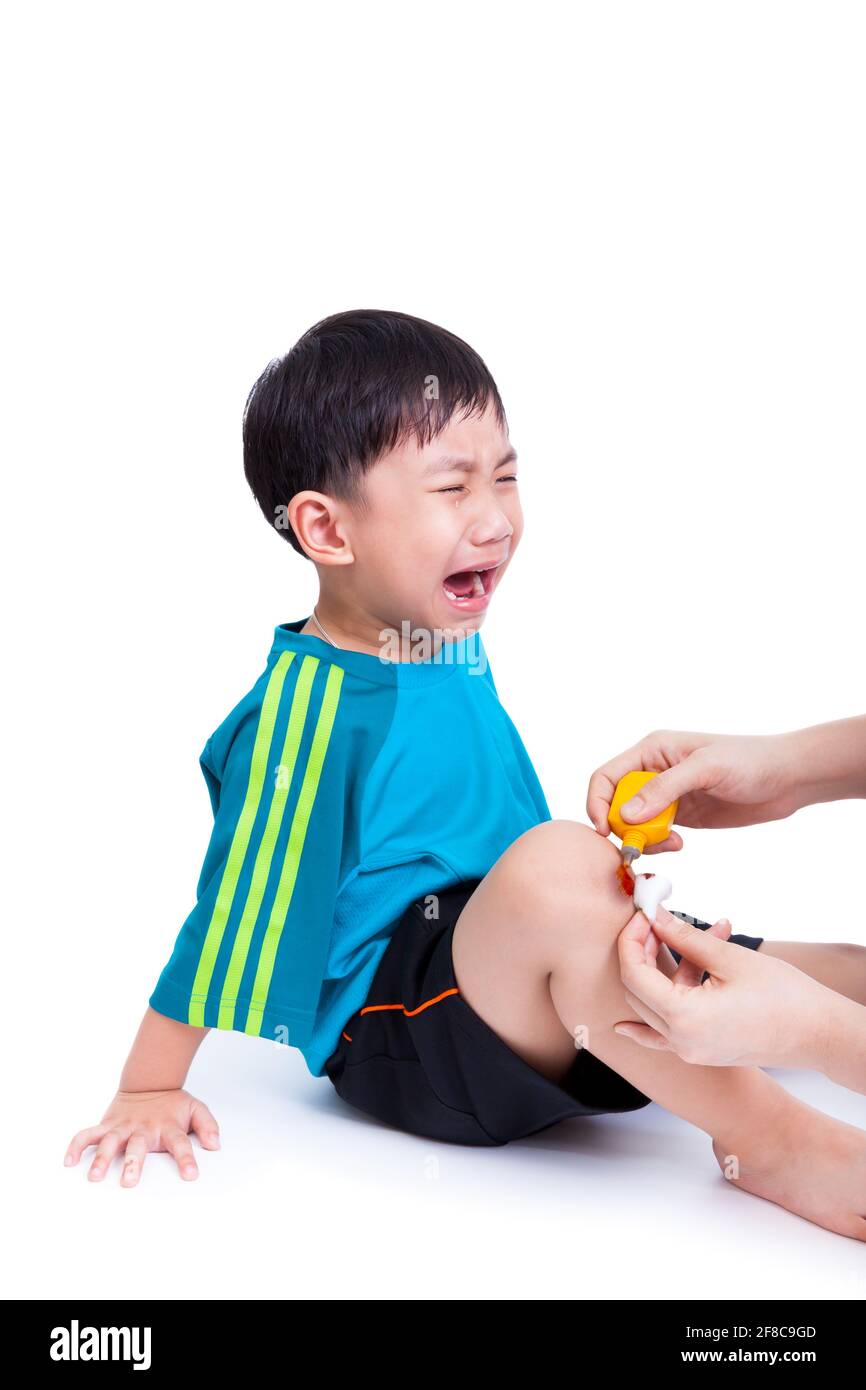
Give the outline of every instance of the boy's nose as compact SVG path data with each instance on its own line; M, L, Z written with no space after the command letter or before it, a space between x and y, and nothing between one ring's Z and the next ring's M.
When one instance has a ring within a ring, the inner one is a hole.
M496 509L497 515L489 519L486 523L479 521L473 531L472 536L473 544L490 547L509 541L514 532L514 527L503 515L498 506Z

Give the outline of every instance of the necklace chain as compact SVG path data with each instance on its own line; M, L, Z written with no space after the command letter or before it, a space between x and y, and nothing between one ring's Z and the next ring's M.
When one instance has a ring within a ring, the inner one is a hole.
M339 649L338 644L332 640L321 624L316 613L316 608L315 605L312 611L312 616L313 620L319 628L323 635L329 643Z

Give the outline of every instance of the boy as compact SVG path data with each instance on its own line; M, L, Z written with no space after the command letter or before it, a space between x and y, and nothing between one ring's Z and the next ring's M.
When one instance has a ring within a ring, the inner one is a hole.
M248 398L243 427L245 475L268 522L318 569L319 595L310 617L278 625L263 673L209 739L200 759L216 819L191 910L158 981L104 1122L75 1136L66 1161L97 1144L90 1177L101 1178L115 1153L125 1147L123 1185L136 1184L147 1151L167 1149L186 1178L198 1176L189 1131L208 1149L218 1147L217 1123L206 1106L182 1089L193 1056L210 1027L228 1028L299 1047L313 1075L326 1075L346 1103L410 1132L461 1144L504 1144L571 1116L630 1111L655 1100L708 1132L719 1164L736 1157L735 1181L829 1228L864 1239L861 1191L866 1135L795 1100L761 1069L691 1066L673 1054L644 1052L613 1032L613 1023L632 1016L619 977L615 939L634 909L616 882L617 851L587 826L552 818L530 759L497 694L478 629L520 541L523 526L514 453L497 387L478 354L448 331L402 313L357 310L314 324L285 358L271 362ZM658 965L672 975L676 958L662 946ZM757 951L763 938L732 937Z

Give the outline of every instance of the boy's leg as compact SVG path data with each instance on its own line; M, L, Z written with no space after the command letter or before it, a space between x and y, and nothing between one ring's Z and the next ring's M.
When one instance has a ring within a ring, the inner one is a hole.
M758 1067L712 1067L686 1063L671 1051L643 1049L613 1031L613 1023L632 1017L620 976L616 939L634 909L616 883L617 849L587 826L556 819L529 829L507 849L474 891L455 924L452 947L455 976L464 1000L514 1051L552 1080L561 1081L574 1058L574 1037L585 1037L588 1051L646 1095L713 1136L715 1158L728 1176L727 1156L735 1154L738 1167L730 1174L736 1184L840 1233L866 1240L866 1134L800 1102ZM675 963L669 956L662 966L670 974Z
M566 820L552 820L526 831L503 853L473 893L455 925L452 947L455 975L464 1000L523 1058L552 1080L560 1081L575 1058L575 1038L583 1038L589 1052L665 1108L720 1138L747 1106L774 1104L782 1088L757 1067L719 1068L687 1064L673 1052L644 1049L613 1031L613 1023L630 1018L640 1021L626 1002L615 939L635 909L617 883L618 850L589 827ZM674 962L665 948L671 974Z

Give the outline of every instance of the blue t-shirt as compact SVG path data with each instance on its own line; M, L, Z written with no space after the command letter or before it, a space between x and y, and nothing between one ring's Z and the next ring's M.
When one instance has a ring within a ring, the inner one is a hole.
M208 740L200 759L214 814L214 825L198 882L196 900L149 1000L152 1009L190 1025L236 1030L298 1047L313 1075L320 1076L347 1020L362 1006L398 918L412 900L468 879L482 878L505 849L529 827L551 819L545 796L521 738L499 700L479 631L449 643L425 660L401 661L339 648L301 630L308 618L277 626L265 671Z

